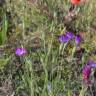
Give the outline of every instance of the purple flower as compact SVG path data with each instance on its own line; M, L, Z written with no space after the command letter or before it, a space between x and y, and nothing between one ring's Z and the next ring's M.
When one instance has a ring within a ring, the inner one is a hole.
M65 34L69 39L73 39L75 37L73 33L71 32L66 32L66 34Z
M81 38L78 34L76 37L75 35L75 41L77 46L81 41Z
M22 48L16 48L15 53L17 56L21 56L27 53L26 49Z
M83 80L86 81L88 81L89 77L91 73L91 67L89 65L85 65L82 72L83 76Z
M96 62L92 61L94 60L89 60L87 63L90 67L95 68L96 68Z
M96 63L95 63L91 65L92 68L96 68Z
M59 38L59 40L61 43L65 43L69 41L71 39L67 38L69 37L65 35L61 35Z

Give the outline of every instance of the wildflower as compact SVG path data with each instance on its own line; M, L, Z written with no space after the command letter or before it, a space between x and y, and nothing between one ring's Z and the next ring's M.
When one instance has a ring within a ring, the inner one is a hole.
M96 68L96 62L92 61L94 60L89 60L87 64L91 67L94 68Z
M84 66L86 67L84 67L82 72L83 74L83 80L87 82L88 83L90 83L90 81L88 80L91 73L91 69L94 68L96 68L96 62L92 61L94 60L90 60L86 63L88 64ZM94 78L96 78L96 75L94 71Z
M86 81L88 81L89 77L91 73L91 67L89 65L85 65L85 67L84 67L82 72L83 76L83 80Z
M75 38L76 45L77 45L81 42L81 38L78 34Z
M87 65L90 65L94 63L94 61L92 60L88 60Z
M65 35L61 35L59 38L59 40L61 43L65 43L69 41L69 37Z
M96 68L96 63L95 63L91 65L92 68Z
M73 39L75 37L73 33L71 32L66 32L66 34L65 34L69 39Z
M71 2L73 5L77 5L82 1L80 0L71 0Z
M18 56L21 56L27 53L26 49L22 48L18 48L15 50L15 54Z

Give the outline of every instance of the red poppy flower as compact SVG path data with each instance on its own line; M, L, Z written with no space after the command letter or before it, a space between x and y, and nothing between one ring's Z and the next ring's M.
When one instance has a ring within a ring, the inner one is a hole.
M71 0L71 2L74 6L75 5L79 4L81 0Z

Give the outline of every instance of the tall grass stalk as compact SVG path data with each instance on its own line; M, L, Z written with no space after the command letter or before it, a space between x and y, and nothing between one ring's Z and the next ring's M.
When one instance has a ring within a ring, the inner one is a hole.
M28 85L25 87L28 89L29 95L30 96L34 96L34 75L33 71L32 62L30 59L31 58L26 57L25 59L25 63L24 67L25 65L24 75L24 79L22 80L24 80L26 84L24 85Z
M1 29L2 27L2 29L0 33L0 45L4 44L6 42L7 38L7 33L8 25L8 21L6 16L6 12L5 14L4 10L2 10L3 12L2 13L3 17Z

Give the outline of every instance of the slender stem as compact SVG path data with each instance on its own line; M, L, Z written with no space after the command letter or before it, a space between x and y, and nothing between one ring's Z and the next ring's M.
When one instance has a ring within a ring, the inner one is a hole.
M27 78L26 84L27 82L29 86L26 87L29 87L30 93L29 91L30 96L34 96L34 81L33 76L34 78L32 65L31 59L30 61L29 58L25 58L25 63L26 61L25 66L26 70L25 75L25 81ZM27 74L26 75L26 73L27 73ZM26 76L27 75L29 76Z
M62 44L60 45L59 50L59 56L61 52L62 50L62 54L63 54L66 47L68 43L68 42L64 44Z
M72 57L74 57L74 54L76 50L76 46L74 46L72 52Z
M22 21L22 29L23 27L22 36L23 40L25 40L25 17L26 11L25 4L25 0L21 2L23 2L22 8L23 12Z

